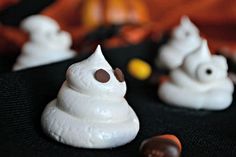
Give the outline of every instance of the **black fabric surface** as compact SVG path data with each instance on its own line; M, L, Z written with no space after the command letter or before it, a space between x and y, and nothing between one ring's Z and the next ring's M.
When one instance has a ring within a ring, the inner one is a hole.
M140 120L140 131L136 139L127 145L117 148L101 150L94 150L75 148L59 143L51 139L44 134L41 129L40 122L41 113L48 102L55 98L65 78L65 72L69 65L81 59L74 59L63 62L22 71L9 73L0 75L0 140L0 156L29 156L52 157L56 156L85 157L133 157L138 156L138 151L140 143L145 139L155 135L170 133L177 135L180 139L183 145L183 157L204 157L217 156L232 157L236 156L236 129L235 124L236 114L236 107L235 100L229 109L220 112L196 111L172 107L160 102L156 94L156 87L143 83L135 82L127 76L127 80L128 92L126 96L129 103L137 114ZM109 52L111 57L113 53Z
M12 71L13 64L15 63L16 57L17 56L4 55L0 55L0 74L3 73L9 72Z
M55 1L56 0L19 0L21 1L17 4L13 6L2 11L0 11L0 20L2 24L10 25L14 26L18 26L21 21L22 20L26 17L33 14L37 14L39 12L48 5Z
M224 111L217 112L203 111L196 111L172 107L167 105L159 100L156 94L157 87L146 82L141 82L130 78L126 71L125 71L128 89L126 98L139 117L140 123L140 130L136 139L130 143L121 147L110 149L98 150L74 148L57 142L51 139L44 134L41 129L40 122L41 113L48 102L55 98L65 78L65 72L69 65L82 59L83 57L62 62L17 72L11 72L0 75L0 156L3 157L28 157L99 157L134 157L138 156L139 146L143 140L152 136L169 133L174 134L178 136L183 145L183 150L182 157L236 157L236 128L235 124L236 116L236 102L234 101L230 108ZM104 50L106 57L114 67L120 66L124 71L128 60L135 56L150 62L156 54L156 45L149 42L145 42L139 45L127 48L121 48L110 50ZM7 24L17 25L21 19L27 15L38 12L42 8L49 3L49 0L37 1L24 0L23 3L7 10L0 14L0 20ZM10 71L15 58L4 56L0 58L0 73ZM234 99L236 98L234 93Z

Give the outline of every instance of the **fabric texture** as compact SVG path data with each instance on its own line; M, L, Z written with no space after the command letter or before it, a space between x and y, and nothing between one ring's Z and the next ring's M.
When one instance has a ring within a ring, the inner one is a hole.
M7 73L0 75L0 152L0 156L28 156L33 157L42 156L47 157L61 156L92 157L96 156L103 157L133 157L138 156L139 148L142 141L152 136L169 133L176 135L183 144L183 150L182 157L207 157L211 156L218 157L232 157L236 155L236 129L235 124L236 114L236 105L234 101L230 108L224 111L215 112L205 111L196 111L173 107L167 105L159 100L156 93L158 88L145 82L135 81L126 74L126 78L128 89L126 98L138 116L140 121L140 130L136 139L130 143L121 147L110 149L98 150L74 148L57 142L51 139L44 134L41 128L40 121L41 115L44 108L49 102L55 98L65 78L65 72L69 65L82 59L78 58L62 62L21 71L17 72ZM105 51L105 55L108 58L116 57L117 53L121 54L131 52L137 49L136 53L142 53L137 50L144 51L150 51L146 44L139 47L120 48L115 50ZM115 68L119 62L113 62L109 59Z
M137 157L139 152L139 147L142 141L155 135L168 134L173 134L177 136L182 143L183 147L182 157L236 157L236 129L235 124L236 114L236 101L232 103L231 107L224 111L215 112L205 111L197 111L174 107L169 106L158 99L157 94L157 86L148 84L148 82L142 82L132 79L126 72L126 65L130 58L138 57L150 62L156 54L156 49L158 45L153 44L148 41L138 45L116 49L104 50L105 56L114 68L119 67L124 71L128 89L126 97L127 100L138 116L140 121L140 130L135 140L128 144L117 148L98 150L76 148L59 143L46 136L43 132L41 127L40 120L43 110L48 103L55 98L65 78L66 69L72 64L83 59L86 56L78 58L26 70L15 72L3 73L11 70L15 57L0 56L0 87L0 157L6 157L62 157ZM9 9L2 13L1 20L6 23L17 25L22 18L29 14L36 13L44 6L36 4L37 2L46 3L50 1L44 0L45 1L32 1L31 5L27 5L26 10L24 5L17 6L18 10ZM16 13L21 15L16 17ZM234 92L234 100L236 97Z

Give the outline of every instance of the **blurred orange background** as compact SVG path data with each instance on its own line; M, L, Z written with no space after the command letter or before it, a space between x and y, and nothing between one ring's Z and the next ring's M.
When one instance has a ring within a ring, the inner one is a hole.
M209 44L212 50L214 51L227 48L231 54L232 53L236 52L236 0L173 0L169 1L163 0L68 0L58 0L40 12L57 20L63 29L71 33L74 43L78 43L83 42L83 38L90 32L99 26L103 25L108 26L114 24L124 25L118 37L115 37L106 42L108 47L112 48L118 46L123 46L129 42L129 44L136 44L150 37L158 39L159 35L168 31L179 22L180 17L187 14L193 22L198 26L203 36L208 39ZM0 28L0 52L16 53L21 47L27 39L27 34L23 32L18 28L1 25ZM21 1L13 0L0 0L0 11L12 5L16 5ZM10 44L12 48L8 48ZM124 41L125 38L128 41Z

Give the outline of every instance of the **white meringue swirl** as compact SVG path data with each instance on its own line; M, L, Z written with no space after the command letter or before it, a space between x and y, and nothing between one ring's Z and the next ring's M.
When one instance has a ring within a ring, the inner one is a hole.
M74 64L67 70L66 79L61 88L56 99L47 105L42 115L42 119L41 120L44 131L53 138L60 142L77 147L90 148L107 148L116 147L127 143L133 140L137 135L139 128L139 121L135 113L124 98L126 91L126 82L119 82L116 78L113 70L102 54L100 47L99 45L93 55L81 62ZM110 80L105 83L101 83L94 78L94 73L99 69L104 69L110 76Z
M13 70L19 70L27 68L51 63L71 58L75 56L76 54L74 51L70 50L70 45L71 47L72 42L70 34L64 31L60 31L60 28L58 24L52 19L48 17L41 15L34 15L29 17L24 20L23 21L21 25L22 29L29 33L30 37L30 41L29 41L23 46L21 55L18 58L13 68Z
M168 69L173 69L181 65L185 56L192 52L200 46L202 40L199 34L199 31L195 25L190 21L188 17L184 16L185 17L182 17L180 25L178 26L173 30L171 38L167 44L160 48L159 53L156 60L156 64L164 67Z
M232 81L227 77L227 70L228 68L226 60L223 56L211 55L207 45L207 42L204 40L200 48L191 54L186 57L182 65L178 68L172 71L170 75L171 80L162 84L158 91L159 97L164 101L172 105L179 106L196 109L200 109L219 110L225 109L231 104L232 100L232 95L234 88Z

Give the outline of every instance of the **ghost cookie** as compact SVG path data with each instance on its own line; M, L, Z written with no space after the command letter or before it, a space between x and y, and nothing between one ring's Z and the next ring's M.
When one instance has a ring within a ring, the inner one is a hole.
M66 79L61 88L56 99L50 102L46 107L41 118L42 127L45 133L46 133L54 139L65 144L76 147L89 148L96 148L100 149L105 148L110 148L120 146L128 143L135 138L139 130L139 121L135 113L124 98L126 91L126 85L122 71L117 68L114 71L105 59L101 51L100 46L98 46L95 52L90 57L83 61L70 66L66 74Z
M202 43L201 47L194 52L188 55L185 59L181 67L173 70L170 74L170 80L160 85L158 92L160 98L165 102L172 105L189 108L196 109L221 110L226 109L231 104L232 100L232 95L234 88L232 81L227 77L227 70L228 68L226 60L223 56L213 55L210 54L206 41L204 40Z
M34 15L25 19L21 24L21 28L25 31L29 33L29 41L23 46L21 55L18 58L13 68L13 70L19 70L27 68L51 63L71 58L75 56L76 54L74 51L70 50L70 45L71 47L72 42L70 34L64 31L60 31L60 28L58 24L52 19L46 16L40 15Z
M175 28L172 32L171 38L167 44L160 48L159 53L156 59L156 64L161 67L169 69L173 69L181 65L186 55L187 55L199 47L201 43L201 38L199 34L199 31L195 25L190 21L188 17L184 16L185 17L182 17L180 25Z

